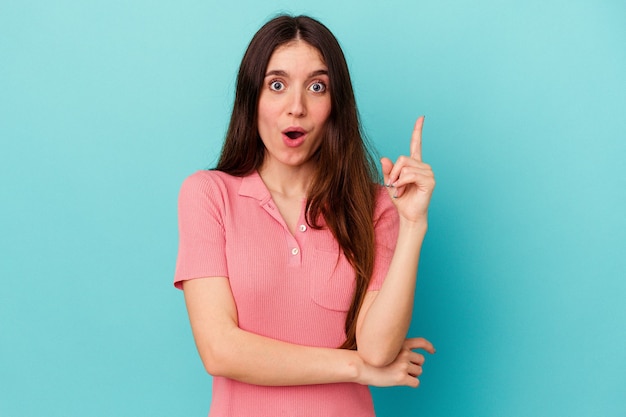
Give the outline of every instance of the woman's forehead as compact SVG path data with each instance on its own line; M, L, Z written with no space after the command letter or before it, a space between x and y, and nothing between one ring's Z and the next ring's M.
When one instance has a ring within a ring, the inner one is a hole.
M306 41L299 39L295 39L278 46L273 51L268 64L268 71L270 66L278 64L287 64L292 63L293 60L303 60L326 67L325 61L320 51L315 47Z

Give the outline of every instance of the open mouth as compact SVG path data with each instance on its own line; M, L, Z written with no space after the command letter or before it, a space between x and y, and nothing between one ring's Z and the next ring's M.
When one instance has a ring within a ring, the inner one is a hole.
M297 139L304 135L304 132L298 131L286 131L288 132L284 132L287 137L292 140Z
M305 129L299 126L290 126L286 128L281 132L290 140L296 140L303 137L307 133Z

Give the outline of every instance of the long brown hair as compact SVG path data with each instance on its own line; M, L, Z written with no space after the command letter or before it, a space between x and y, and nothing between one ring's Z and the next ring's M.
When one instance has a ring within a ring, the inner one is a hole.
M317 152L313 157L316 162L316 170L310 186L306 207L306 219L310 226L318 229L323 227L322 218L333 235L356 274L356 290L346 318L345 329L347 339L340 348L356 349L356 321L373 272L375 252L375 241L373 221L378 174L374 160L367 147L360 126L357 109L347 64L339 43L329 29L316 20L305 16L296 17L281 15L266 23L253 37L242 60L237 78L236 95L229 127L218 164L215 169L237 176L244 176L261 167L265 154L265 149L256 127L258 102L267 66L272 54L277 47L297 39L307 42L319 51L328 69L331 100L331 112L325 124L325 135Z

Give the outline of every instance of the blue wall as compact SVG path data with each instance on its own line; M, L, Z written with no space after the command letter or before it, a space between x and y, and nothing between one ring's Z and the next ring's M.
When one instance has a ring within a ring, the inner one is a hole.
M314 15L327 24L339 38L349 59L364 125L380 153L393 158L406 151L414 118L426 113L424 157L435 169L439 183L432 203L430 228L423 254L412 333L432 339L438 352L427 361L420 389L374 389L379 416L625 416L626 388L626 162L626 4L621 1L393 1L364 3L356 0L211 2L25 0L0 3L0 416L109 416L206 416L211 383L196 355L181 294L171 286L177 246L176 203L179 184L190 172L213 165L227 124L237 66L250 37L269 17L281 10Z

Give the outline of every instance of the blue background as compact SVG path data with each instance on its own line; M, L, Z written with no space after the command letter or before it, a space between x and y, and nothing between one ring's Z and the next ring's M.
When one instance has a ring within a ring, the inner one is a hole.
M209 408L211 381L200 364L188 325L182 294L171 287L177 247L176 195L184 176L214 164L228 122L237 68L248 41L262 23L279 11L310 14L326 23L341 41L350 65L364 126L381 154L394 158L407 151L413 119L425 113L424 158L435 167L438 184L431 208L431 224L423 252L412 333L433 340L438 352L427 361L420 389L374 389L378 416L626 416L626 166L626 3L619 1L394 1L365 3L358 1L115 1L1 1L0 7L0 416L205 416Z

